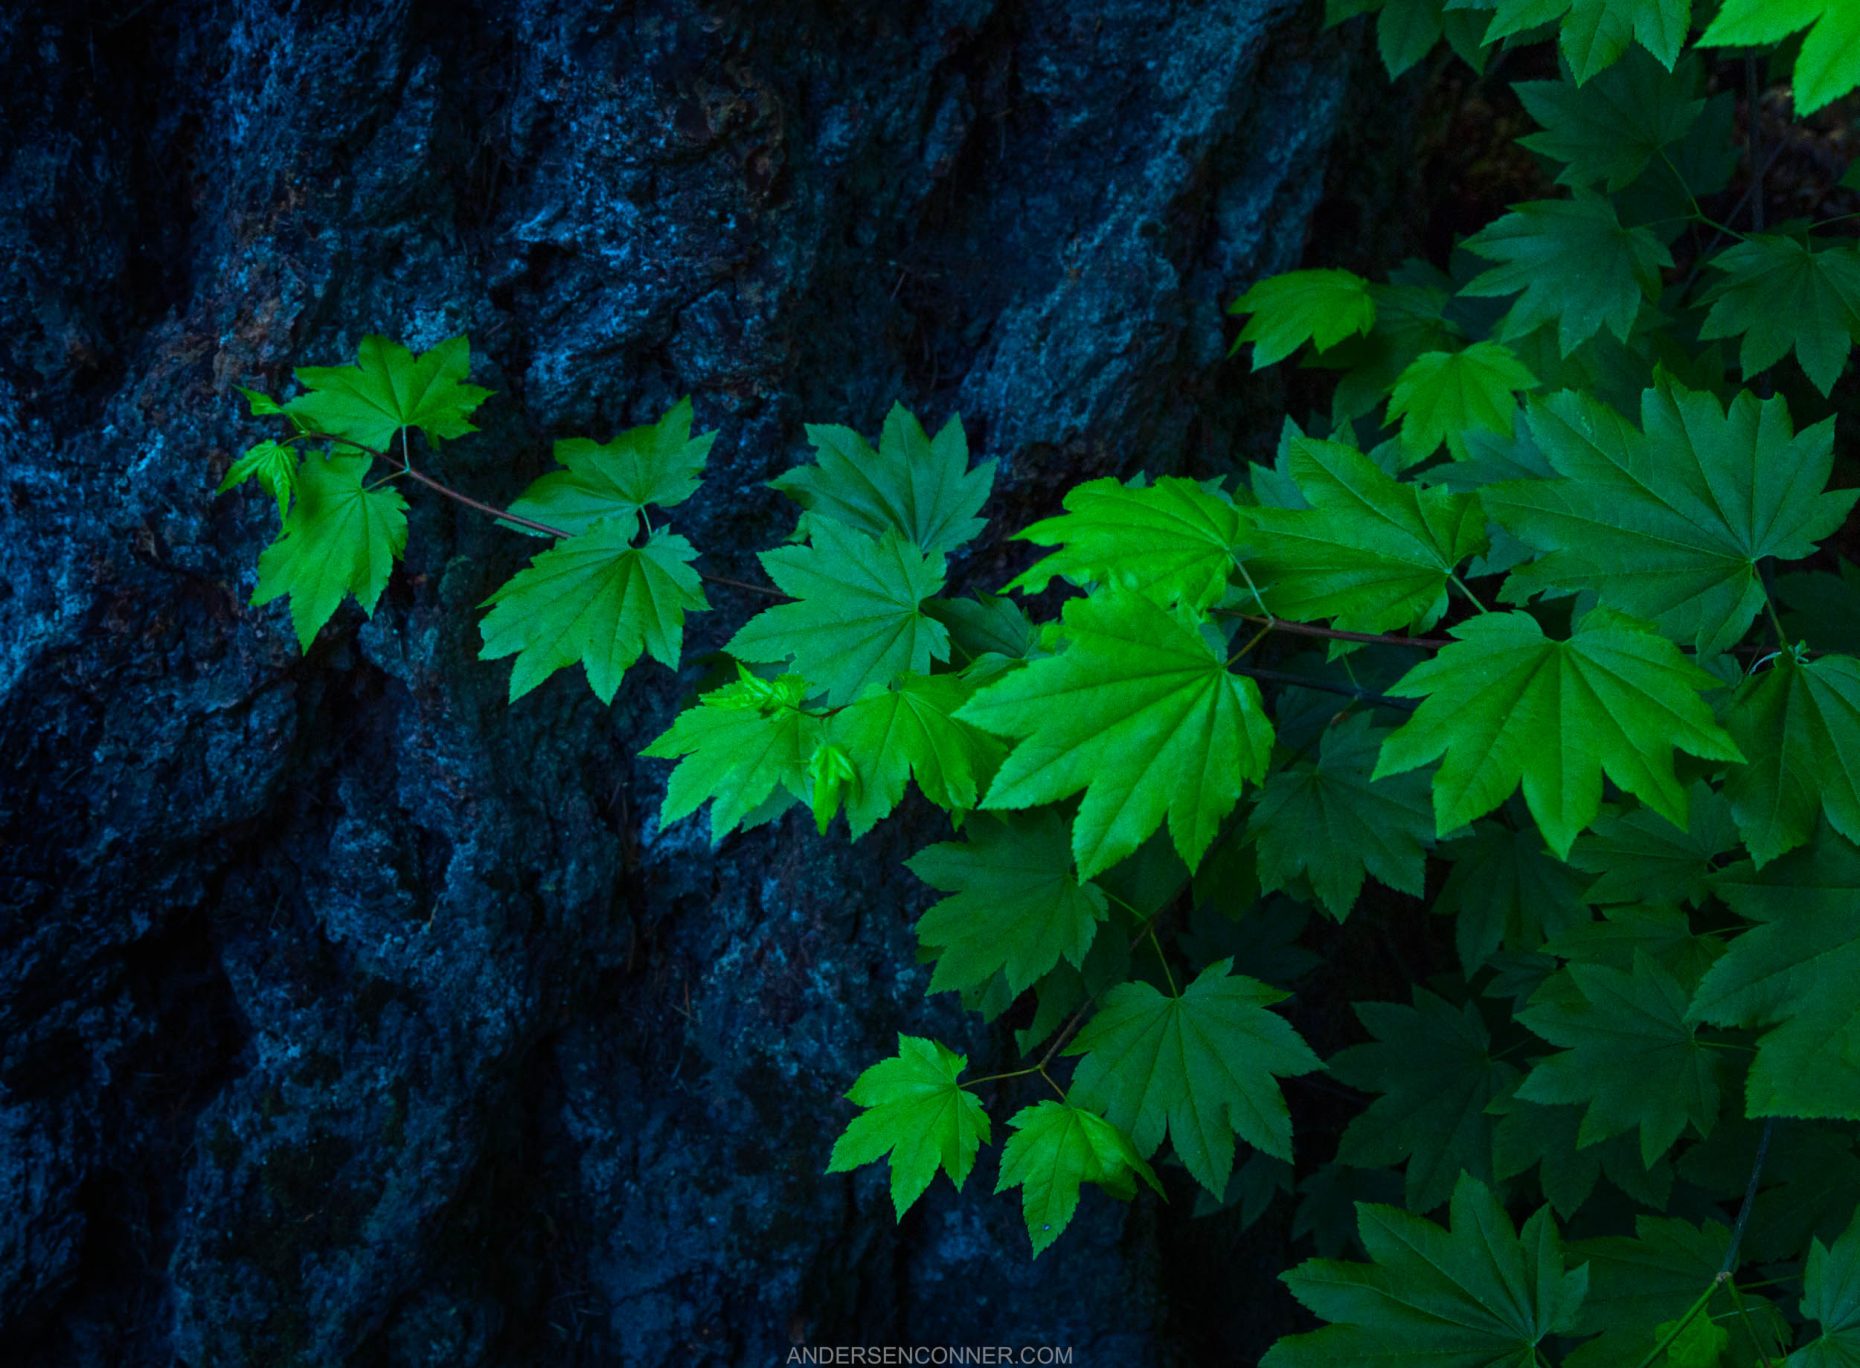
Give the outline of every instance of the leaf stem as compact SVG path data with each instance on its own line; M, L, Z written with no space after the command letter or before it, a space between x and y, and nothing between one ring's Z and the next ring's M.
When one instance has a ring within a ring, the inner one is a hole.
M1689 1325L1708 1304L1718 1285L1715 1279L1667 1333L1639 1363L1636 1368L1649 1368L1660 1360Z
M1179 998L1180 994L1159 939L1156 935L1153 923L1148 929L1148 938L1155 951L1169 987L1171 996Z
M1729 1293L1737 1314L1760 1356L1762 1368L1772 1368L1772 1362L1763 1338L1759 1334L1755 1323L1747 1310L1746 1305L1735 1280L1727 1274L1721 1274L1720 1277Z
M1467 599L1481 615L1489 611L1473 591L1457 573L1449 571L1449 578L1451 582Z
M405 428L401 432L403 448L402 469L398 472L450 499L485 515L559 539L568 538L571 534L565 530L518 515L472 498L413 468L405 455ZM286 442L305 441L323 441L348 447L382 460L392 462L394 458L380 450L338 435L321 432L305 432L289 438Z

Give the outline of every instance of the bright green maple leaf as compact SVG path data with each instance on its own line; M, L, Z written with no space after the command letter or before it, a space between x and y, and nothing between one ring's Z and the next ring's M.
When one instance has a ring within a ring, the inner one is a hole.
M656 423L626 429L604 444L583 437L556 441L553 456L562 469L540 476L510 507L510 512L575 534L585 532L603 518L632 519L646 506L671 507L695 493L715 432L692 436L693 408L690 398L681 399Z
M279 536L260 556L253 605L262 605L289 594L292 622L301 647L305 651L347 594L353 594L366 615L370 615L407 540L406 502L394 488L368 489L364 483L373 459L367 456L311 456L300 462L295 479L297 501L286 516Z
M1638 1127L1642 1162L1650 1167L1678 1138L1689 1122L1708 1135L1717 1118L1720 1102L1719 1053L1697 1040L1694 1025L1686 1021L1687 993L1679 981L1645 954L1636 951L1630 971L1601 964L1573 963L1545 983L1516 1017L1523 1025L1561 1050L1537 1061L1516 1095L1541 1104L1584 1104L1586 1109L1576 1144L1582 1148Z
M1705 108L1705 100L1694 98L1696 74L1690 59L1676 71L1667 71L1643 54L1630 53L1625 60L1581 87L1569 80L1516 82L1511 88L1543 130L1520 139L1522 146L1564 164L1557 183L1574 186L1601 183L1611 192L1625 188L1668 148L1683 141Z
M739 666L739 680L701 696L697 706L681 712L669 728L640 753L646 757L680 760L670 778L660 816L661 825L670 825L712 799L711 826L713 843L739 824L752 825L780 810L766 805L810 799L814 781L807 768L824 736L823 718L801 706L811 687L801 676L787 675L766 682Z
M1860 840L1860 662L1845 656L1829 656L1803 662L1786 653L1742 684L1725 716L1726 727L1751 762L1729 773L1725 786L1736 823L1758 866L1809 840L1821 814L1849 840Z
M1860 333L1860 247L1851 241L1816 244L1776 234L1754 234L1714 255L1708 264L1725 275L1705 298L1712 305L1699 334L1706 340L1741 336L1740 365L1746 380L1772 366L1793 348L1802 367L1821 394L1827 395L1844 369Z
M924 612L923 601L941 590L944 579L943 555L923 553L894 528L887 528L876 538L825 517L811 523L811 545L783 547L759 554L769 578L797 601L765 609L738 631L724 649L740 659L770 663L792 658L797 672L826 689L831 703L848 703L868 688L885 685L907 672L926 673L932 661L948 659L948 630Z
M1165 995L1146 982L1117 985L1064 1052L1083 1055L1069 1090L1077 1104L1097 1110L1129 1136L1139 1155L1153 1155L1166 1134L1191 1175L1217 1198L1224 1193L1234 1160L1236 1134L1258 1150L1288 1161L1292 1158L1290 1114L1276 1079L1321 1070L1321 1062L1287 1021L1268 1009L1290 995L1254 979L1231 974L1231 958L1208 965L1179 995Z
M805 509L795 536L809 536L823 520L836 520L876 538L892 528L927 555L940 555L970 541L986 523L975 515L989 496L995 465L991 459L970 469L967 442L959 417L952 417L932 440L912 413L895 403L887 416L876 452L858 432L839 426L809 425L806 433L816 452L816 462L787 472L769 483Z
M1671 254L1646 227L1623 228L1610 201L1580 190L1571 201L1526 201L1463 243L1467 250L1500 264L1479 274L1461 292L1476 297L1520 296L1499 324L1505 341L1515 340L1548 323L1556 323L1560 351L1566 356L1605 326L1619 338L1627 340L1644 301L1659 294L1661 269L1672 265Z
M1339 719L1325 731L1317 760L1272 771L1248 820L1248 830L1258 850L1258 874L1263 891L1281 890L1303 875L1329 914L1341 921L1354 906L1367 872L1389 887L1418 898L1424 890L1426 853L1434 834L1424 775L1411 774L1373 783L1370 777L1384 733L1373 729L1366 714Z
M1541 553L1509 577L1503 596L1514 603L1546 590L1593 589L1603 603L1649 621L1664 634L1690 639L1701 653L1726 650L1740 640L1766 600L1758 562L1806 557L1841 525L1856 500L1856 490L1824 491L1832 467L1832 421L1794 432L1785 400L1740 393L1726 412L1714 395L1667 384L1643 392L1641 429L1589 397L1568 391L1530 405L1530 432L1563 480L1502 482L1482 490L1485 507L1506 529Z
M1789 1356L1789 1368L1860 1368L1860 1214L1830 1246L1815 1238L1809 1248L1804 1278L1804 1294L1799 1308L1805 1318L1820 1324L1822 1334Z
M1444 440L1455 459L1467 459L1465 436L1470 431L1482 430L1507 435L1512 432L1517 406L1516 393L1536 388L1538 380L1516 355L1501 343L1483 340L1456 352L1428 352L1416 358L1395 381L1388 407L1388 421L1401 420L1401 440L1408 465L1428 458Z
M1108 909L1104 892L1075 873L1064 818L1051 808L978 818L967 825L965 840L928 846L905 862L914 874L946 896L926 911L917 924L919 940L937 955L930 991L970 988L1004 972L1010 992L1017 995L1063 960L1081 967Z
M1064 497L1065 514L1037 522L1016 535L1016 539L1061 547L1005 586L1028 593L1042 592L1056 575L1080 585L1106 584L1131 588L1166 605L1182 601L1199 610L1221 597L1236 566L1243 536L1241 514L1230 499L1187 479L1166 477L1146 486L1126 485L1108 477L1075 486Z
M215 492L223 494L250 479L256 479L260 486L275 498L282 523L287 520L291 501L296 489L298 458L292 450L275 441L267 440L255 444L232 465Z
M308 430L343 438L370 449L384 450L397 432L406 427L419 428L430 441L454 438L476 430L467 418L492 391L465 382L470 359L468 338L452 337L417 357L401 344L375 334L362 339L355 366L297 368L293 374L308 392L286 403L285 411Z
M1273 733L1256 683L1226 670L1225 659L1196 625L1131 591L1110 590L1068 602L1062 612L1067 649L1003 676L980 691L957 716L1017 743L988 789L983 808L1016 809L1058 801L1085 790L1072 835L1081 877L1091 877L1132 853L1167 819L1175 847L1192 870L1239 799L1244 780L1259 781L1269 759Z
M990 1140L990 1122L978 1097L958 1084L968 1059L935 1041L899 1034L897 1055L866 1068L846 1096L865 1110L855 1117L833 1146L827 1172L846 1172L890 1155L891 1194L899 1221L928 1187L940 1167L959 1190L972 1170L979 1147Z
M1361 1168L1406 1163L1405 1188L1407 1205L1415 1211L1429 1211L1445 1201L1462 1171L1484 1181L1492 1178L1494 1118L1487 1107L1516 1083L1518 1071L1491 1055L1489 1032L1472 1003L1457 1009L1432 992L1416 988L1411 1006L1385 1002L1355 1002L1353 1009L1375 1041L1347 1048L1328 1061L1332 1074L1340 1083L1382 1095L1349 1123L1338 1145L1338 1160Z
M870 692L833 715L828 724L828 738L851 758L857 778L846 804L853 839L857 839L898 805L908 779L914 778L927 799L946 810L959 813L975 807L979 786L997 768L1004 749L994 738L952 716L972 694L972 689L955 675L908 674L891 687Z
M996 1192L1021 1188L1023 1212L1035 1258L1059 1237L1075 1214L1082 1184L1093 1182L1123 1201L1134 1195L1137 1177L1161 1195L1162 1189L1152 1170L1119 1129L1091 1111L1049 1099L1023 1109L1007 1122L1014 1132L1004 1147Z
M1367 1203L1358 1206L1359 1230L1369 1264L1313 1258L1281 1276L1296 1298L1328 1325L1320 1330L1280 1339L1261 1361L1262 1368L1338 1368L1342 1365L1400 1364L1440 1368L1534 1368L1543 1362L1537 1348L1546 1338L1567 1332L1575 1323L1589 1283L1585 1267L1568 1268L1549 1208L1539 1209L1519 1232L1485 1184L1463 1174L1453 1189L1448 1229L1397 1208Z
M1230 314L1251 316L1236 339L1229 354L1247 343L1256 343L1252 366L1255 371L1284 359L1308 341L1322 352L1351 335L1367 335L1375 324L1376 306L1369 281L1349 271L1329 269L1310 269L1282 273L1257 282L1227 308Z
M1389 692L1425 699L1413 717L1385 741L1375 777L1403 772L1445 755L1433 782L1437 829L1446 833L1495 808L1522 783L1526 803L1553 852L1566 859L1572 841L1599 813L1604 775L1677 825L1686 824L1686 792L1672 770L1675 749L1709 760L1741 761L1744 757L1698 695L1718 682L1684 658L1670 641L1605 608L1587 614L1568 641L1548 640L1535 619L1522 612L1488 613L1450 629L1457 641L1410 671Z
M1302 437L1292 439L1286 464L1310 509L1249 509L1254 551L1248 562L1258 577L1269 582L1267 598L1273 614L1300 620L1333 618L1339 628L1377 633L1416 625L1425 631L1446 611L1446 585L1458 562L1485 549L1484 517L1476 497L1394 480L1367 457L1345 445Z
M557 541L486 600L490 610L482 622L481 660L516 655L508 697L514 703L558 670L582 663L594 694L611 704L625 671L645 652L674 670L680 660L685 613L709 608L696 573L689 565L698 553L684 538L659 529L640 547L631 544L638 527L632 518L618 517L595 522L582 533Z
M1736 910L1759 925L1739 936L1705 975L1689 1010L1692 1018L1724 1027L1770 1027L1759 1040L1746 1087L1746 1112L1750 1117L1795 1116L1860 1119L1860 849L1823 826L1813 842L1756 870L1743 863L1720 874L1715 891Z
M1793 75L1795 112L1800 115L1811 113L1860 85L1860 7L1847 0L1726 0L1699 40L1700 46L1755 47L1779 42L1813 24L1802 44Z

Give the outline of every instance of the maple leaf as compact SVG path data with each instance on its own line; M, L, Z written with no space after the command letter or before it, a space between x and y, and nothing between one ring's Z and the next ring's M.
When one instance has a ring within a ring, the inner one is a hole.
M1420 355L1398 376L1389 400L1388 421L1401 420L1401 440L1408 465L1429 458L1444 440L1455 459L1466 459L1465 435L1471 430L1511 433L1517 408L1516 393L1537 387L1537 379L1515 354L1499 342L1481 341L1456 352L1431 352Z
M956 716L1017 742L987 791L984 809L1018 809L1086 792L1072 831L1081 878L1108 868L1132 852L1167 819L1175 846L1192 870L1239 799L1243 781L1260 779L1270 754L1273 733L1256 683L1226 671L1223 654L1210 645L1197 626L1130 591L1112 590L1068 602L1062 612L1067 649L1007 674L984 688Z
M1230 355L1249 342L1255 344L1252 368L1256 371L1284 359L1308 341L1322 352L1351 335L1368 334L1376 321L1376 305L1369 282L1352 272L1330 269L1288 271L1257 282L1227 308L1230 315L1251 315L1230 349Z
M997 1192L1021 1188L1023 1213L1036 1257L1056 1240L1075 1215L1082 1183L1093 1182L1123 1201L1133 1196L1138 1177L1160 1195L1163 1191L1152 1170L1117 1127L1088 1110L1049 1099L1023 1109L1007 1122L1013 1133L1003 1150Z
M1528 613L1489 613L1449 629L1457 640L1389 688L1397 696L1425 698L1412 717L1385 741L1374 777L1400 773L1445 755L1433 782L1437 829L1446 833L1495 808L1521 784L1527 805L1553 852L1566 859L1572 840L1599 814L1603 774L1678 826L1686 824L1686 792L1672 771L1675 748L1708 760L1742 761L1743 756L1698 695L1718 682L1686 660L1668 640L1605 608L1587 614L1568 641L1551 641Z
M990 459L970 469L967 441L959 418L952 417L932 440L912 413L895 403L886 417L876 452L858 432L839 426L809 425L805 431L816 452L816 462L790 471L769 482L805 509L795 536L811 536L822 521L835 520L877 539L891 528L927 556L942 555L970 541L986 523L976 515L991 491L995 463Z
M1548 589L1594 589L1603 603L1647 620L1662 633L1691 640L1702 654L1725 650L1740 640L1766 600L1758 562L1805 557L1842 524L1860 491L1824 491L1832 463L1833 423L1824 422L1795 434L1782 397L1761 401L1743 391L1726 411L1715 396L1668 383L1643 392L1642 431L1596 400L1570 391L1530 405L1532 436L1563 480L1502 482L1482 490L1485 507L1509 532L1540 551L1536 559L1510 575L1502 597L1516 603Z
M924 613L923 602L943 587L944 567L942 554L925 554L892 527L875 538L829 518L811 523L811 544L764 551L759 557L770 578L795 600L762 611L737 632L724 649L740 659L773 663L792 658L797 671L826 690L831 703L848 703L868 688L886 685L907 672L926 673L932 661L948 659L948 629Z
M667 507L679 504L696 491L715 432L692 436L693 406L688 397L675 404L658 422L628 429L603 444L583 437L555 442L554 458L563 469L540 476L510 507L509 512L576 534L587 532L603 518L632 519L647 505Z
M631 543L638 526L629 516L596 521L580 534L562 539L536 557L485 601L490 610L482 622L481 660L516 656L510 684L509 701L523 697L557 670L583 664L591 688L604 704L612 702L625 671L645 652L675 670L681 655L685 612L708 609L698 576L689 564L698 554L686 539L660 529L637 548Z
M990 1141L990 1123L978 1097L958 1084L968 1059L933 1040L899 1034L897 1054L864 1070L846 1096L863 1109L834 1144L827 1172L846 1172L890 1155L891 1193L898 1220L920 1198L940 1168L959 1190L971 1172L980 1146Z
M972 689L956 676L907 674L892 686L869 693L833 715L828 724L828 739L853 759L856 783L846 806L853 839L857 839L897 806L909 778L914 778L927 799L946 810L958 812L975 808L978 788L997 768L1004 751L999 742L953 715L972 695Z
M1291 1121L1276 1079L1320 1070L1321 1062L1287 1021L1268 1009L1290 995L1253 979L1231 975L1231 958L1208 965L1179 995L1166 996L1148 983L1130 982L1115 987L1064 1053L1082 1055L1069 1094L1078 1105L1098 1110L1129 1137L1139 1155L1153 1155L1167 1132L1175 1151L1198 1182L1217 1197L1223 1194L1233 1165L1236 1134L1257 1149L1289 1162L1291 1158Z
M1075 875L1064 818L1052 809L979 818L967 825L966 840L930 845L905 862L914 874L946 896L925 912L916 926L921 944L937 953L930 992L972 987L1004 972L1010 992L1017 995L1063 960L1081 967L1108 909L1103 891Z
M1574 186L1601 183L1612 193L1633 183L1652 161L1687 137L1707 105L1693 95L1697 87L1696 63L1689 59L1671 72L1641 53L1629 53L1625 60L1580 87L1574 80L1516 82L1511 88L1543 131L1519 139L1523 146L1564 164L1557 183Z
M646 757L680 760L670 777L659 820L668 826L712 799L711 826L713 843L739 824L750 825L774 815L789 803L811 797L812 783L807 767L825 732L822 718L801 706L811 687L803 677L788 674L766 682L739 665L739 680L700 696L698 705L681 713L669 728L640 753Z
M1487 1107L1516 1083L1518 1071L1491 1055L1489 1031L1472 1004L1456 1008L1437 995L1416 987L1412 1006L1385 1002L1357 1002L1352 1007L1375 1041L1346 1048L1328 1062L1332 1075L1343 1084L1382 1095L1350 1122L1339 1143L1337 1159L1360 1168L1406 1163L1405 1186L1407 1204L1416 1211L1431 1210L1445 1201L1462 1171L1486 1181L1492 1177L1494 1120Z
M1263 891L1281 890L1300 876L1307 878L1322 905L1341 921L1357 900L1367 872L1392 888L1414 897L1423 893L1426 851L1434 835L1424 776L1412 774L1373 783L1370 777L1384 733L1372 728L1368 716L1343 717L1325 731L1317 761L1271 772L1249 817L1248 829L1258 849L1258 874Z
M1845 367L1860 333L1860 247L1851 241L1818 244L1776 234L1753 234L1710 257L1709 264L1725 276L1704 298L1712 305L1699 333L1706 340L1741 336L1740 365L1746 380L1772 366L1793 348L1805 373L1825 397Z
M306 650L346 595L352 594L369 617L407 540L406 503L392 488L370 489L364 483L373 458L366 456L311 456L300 462L295 475L296 502L284 519L279 537L261 553L253 605L262 605L288 594L292 621L301 649Z
M1597 876L1582 894L1583 901L1596 904L1651 903L1674 906L1685 903L1696 905L1704 900L1717 857L1736 847L1738 836L1725 798L1702 783L1694 783L1688 791L1688 826L1683 830L1645 807L1604 807L1604 815L1572 845L1568 865ZM1763 755L1737 728L1734 712L1726 721L1728 731L1746 755ZM1731 771L1732 783L1757 765Z
M1740 832L1758 867L1810 839L1820 815L1849 840L1860 840L1860 660L1832 655L1804 662L1785 652L1769 668L1745 680L1725 717L1726 728L1751 762L1729 774L1724 787Z
M1362 454L1342 444L1299 437L1291 440L1286 468L1311 507L1303 509L1256 508L1248 511L1255 535L1249 565L1270 584L1266 594L1274 615L1306 620L1329 617L1341 628L1375 633L1413 626L1430 627L1446 609L1446 587L1458 562L1485 549L1484 518L1476 497L1394 480Z
M1548 855L1540 833L1528 825L1516 830L1497 821L1480 820L1467 835L1440 846L1438 853L1452 864L1432 910L1455 918L1455 943L1463 969L1469 975L1489 961L1501 946L1515 952L1535 951L1546 940L1580 923L1588 914L1579 897L1580 882L1569 867Z
M1131 588L1166 605L1182 601L1199 610L1222 596L1236 564L1243 536L1241 514L1230 499L1189 480L1167 476L1148 486L1130 486L1108 478L1077 485L1064 498L1065 514L1037 522L1016 535L1016 539L1061 547L1005 586L1027 593L1042 592L1056 575L1082 586L1102 584Z
M1671 1147L1689 1122L1708 1135L1719 1113L1719 1054L1696 1039L1695 1026L1686 1020L1687 992L1677 979L1645 954L1636 950L1630 971L1599 964L1573 963L1547 981L1517 1015L1519 1022L1562 1050L1538 1060L1516 1093L1533 1102L1584 1104L1586 1109L1576 1144L1581 1148L1638 1127L1643 1164L1651 1165Z
M1556 323L1560 351L1566 356L1605 326L1625 342L1645 300L1658 296L1661 269L1673 265L1669 251L1645 227L1623 228L1610 201L1580 190L1572 201L1526 201L1463 243L1467 250L1501 264L1481 273L1461 289L1473 298L1520 294L1499 325L1504 340L1512 341L1550 322Z
M1262 1368L1335 1368L1342 1364L1409 1363L1435 1368L1523 1368L1542 1362L1536 1348L1547 1338L1572 1329L1589 1285L1586 1267L1569 1269L1549 1209L1541 1209L1518 1231L1485 1184L1462 1174L1452 1193L1449 1229L1393 1207L1365 1203L1358 1207L1360 1237L1371 1262L1365 1264L1313 1258L1281 1276L1300 1303L1329 1324L1319 1330L1278 1340L1261 1361Z
M476 429L467 419L492 391L464 382L470 359L468 338L453 337L416 357L407 347L384 337L373 335L362 338L356 366L298 367L293 374L308 392L289 401L284 410L307 430L330 435L381 451L403 427L419 428L430 441L459 437Z

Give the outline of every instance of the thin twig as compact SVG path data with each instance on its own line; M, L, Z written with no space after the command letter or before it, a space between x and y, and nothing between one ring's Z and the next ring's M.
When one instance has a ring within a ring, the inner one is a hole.
M1364 633L1300 623L1227 609L1214 609L1218 615L1237 617L1249 623L1269 625L1273 630L1322 639L1408 647L1430 650L1440 650L1452 644L1448 639Z
M700 571L700 577L706 581L773 598L786 600L788 596L776 590L724 576L716 575Z
M1373 692L1349 685L1310 678L1292 673L1260 668L1234 665L1233 672L1267 682L1286 684L1347 697L1404 711L1413 711L1419 703Z
M407 477L462 505L493 518L558 539L566 539L572 536L570 532L475 499L413 468L405 449L403 428L403 451L398 468L389 479ZM342 445L391 463L397 459L388 453L345 437L323 432L305 432L294 435L289 441L319 441ZM700 579L777 599L788 597L776 590L699 570Z
M564 539L573 535L567 531L508 511L472 498L413 468L409 461L402 461L400 473L458 503L488 516L559 539ZM290 440L321 441L343 445L392 463L396 459L387 453L345 437L323 432L304 432Z
M1720 1279L1729 1277L1737 1266L1737 1256L1753 1207L1773 1130L1773 1117L1765 1121L1742 1203L1719 1274Z

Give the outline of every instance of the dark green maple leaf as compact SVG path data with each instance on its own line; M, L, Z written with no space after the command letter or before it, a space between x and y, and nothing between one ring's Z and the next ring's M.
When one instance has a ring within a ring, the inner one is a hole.
M1367 874L1397 890L1416 897L1423 892L1426 849L1432 844L1433 826L1424 777L1415 773L1375 782L1370 778L1384 733L1373 729L1367 716L1342 718L1325 731L1318 759L1271 772L1249 818L1248 829L1258 849L1258 876L1265 892L1281 889L1303 876L1330 915L1342 920L1353 907Z
M1400 1364L1429 1368L1532 1368L1542 1362L1537 1346L1575 1326L1589 1284L1586 1268L1569 1266L1548 1208L1540 1209L1519 1232L1485 1184L1463 1174L1453 1189L1449 1229L1393 1207L1364 1204L1358 1207L1360 1237L1371 1261L1365 1264L1313 1258L1281 1277L1301 1303L1328 1324L1320 1330L1279 1340L1261 1362L1261 1368L1339 1368L1343 1365Z
M1050 807L1030 812L978 817L968 825L964 841L930 845L905 862L916 876L947 895L924 913L917 925L919 940L937 956L930 991L969 988L1004 972L1010 992L1018 994L1062 961L1081 967L1108 909L1103 891L1076 876L1063 817Z
M1069 1093L1078 1104L1098 1110L1129 1136L1138 1154L1153 1155L1166 1131L1177 1154L1204 1189L1222 1195L1232 1168L1236 1134L1259 1150L1290 1161L1292 1122L1276 1078L1301 1075L1323 1067L1289 1023L1268 1009L1290 995L1255 980L1230 974L1230 959L1211 964L1178 995L1166 995L1147 983L1133 982L1116 986L1065 1052L1083 1055Z

